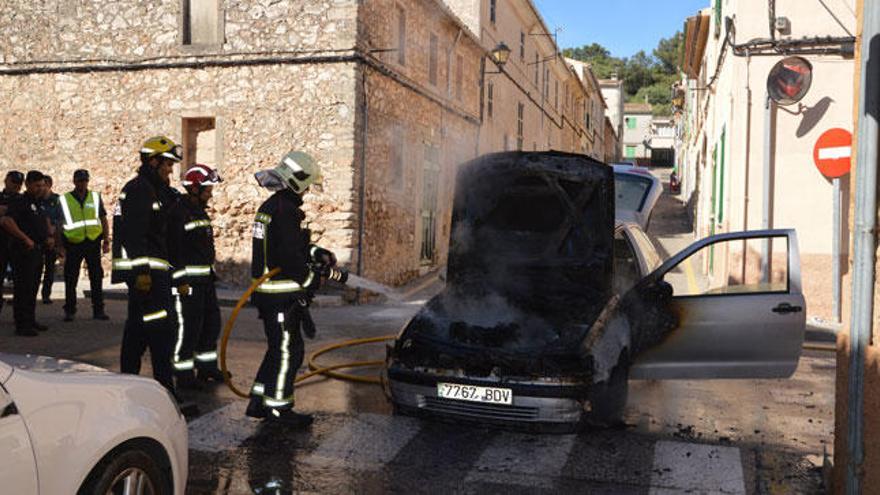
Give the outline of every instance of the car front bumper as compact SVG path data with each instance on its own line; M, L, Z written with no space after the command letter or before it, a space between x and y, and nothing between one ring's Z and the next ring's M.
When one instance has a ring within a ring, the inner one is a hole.
M556 384L545 381L515 381L451 376L403 369L392 365L388 370L388 387L392 402L401 412L460 419L497 424L524 425L573 425L579 423L588 407L587 386L562 382ZM439 382L511 389L513 396L512 405L494 404L444 398L438 397L437 386Z

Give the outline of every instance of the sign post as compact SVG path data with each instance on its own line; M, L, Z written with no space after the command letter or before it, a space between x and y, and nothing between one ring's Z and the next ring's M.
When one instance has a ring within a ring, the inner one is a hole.
M841 256L842 218L841 177L849 173L851 166L851 156L852 134L844 129L834 128L825 132L817 139L813 152L814 163L820 172L826 177L832 179L833 185L833 206L832 273L833 290L832 307L833 316L836 323L840 323L842 319Z

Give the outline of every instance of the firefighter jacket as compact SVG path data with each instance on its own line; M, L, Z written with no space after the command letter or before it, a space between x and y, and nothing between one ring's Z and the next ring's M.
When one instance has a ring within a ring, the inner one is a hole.
M213 264L215 260L215 252L212 227L210 219L203 206L190 195L184 195L169 209L168 226L168 248L169 258L174 270L172 276L173 284L178 286L183 284L194 285L201 285L214 282Z
M138 171L138 175L124 186L119 196L114 214L113 237L113 254L112 279L114 283L133 279L137 275L153 270L168 271L170 267L166 242L168 209L176 199L178 193L162 181L154 169L143 164Z
M309 258L309 233L300 226L305 217L301 209L302 203L300 196L290 190L286 189L275 193L261 205L255 219L252 246L252 277L256 279L274 268L280 268L280 272L258 286L255 292L254 301L257 305L266 300L293 299L303 294L314 282L314 275L308 264Z

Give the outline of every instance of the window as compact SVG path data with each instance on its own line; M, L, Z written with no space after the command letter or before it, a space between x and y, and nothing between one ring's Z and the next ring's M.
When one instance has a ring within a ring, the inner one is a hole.
M462 55L456 55L455 83L455 95L456 99L461 100L462 96L463 72L463 66L464 64Z
M543 96L544 100L547 100L549 95L549 68L547 67L546 62L544 63L545 69L544 67L543 92Z
M438 77L438 39L435 34L431 34L429 41L429 65L428 72L430 84L436 86Z
M402 190L404 182L404 149L405 143L404 134L401 128L397 125L391 139L390 161L391 169L391 185L393 190Z
M625 120L627 129L636 129L636 125L637 123L635 118L633 117L626 117Z
M505 133L503 137L503 150L505 151L509 151L509 138L508 134Z
M496 20L496 4L497 0L490 0L489 5L489 13L490 23L495 26Z
M591 128L591 114L586 104L584 106L584 117L585 129L589 131Z
M222 43L221 34L221 23L220 6L218 0L182 0L181 10L182 18L182 45L217 45Z
M636 156L636 146L632 145L627 145L625 151L625 157L628 158L635 158Z
M182 174L197 163L204 164L217 169L218 146L217 142L216 121L214 117L193 117L182 119L181 127L183 156L178 172Z
M558 81L554 81L555 88L554 89L554 108L558 109L559 98L558 97L558 90L559 86Z
M404 10L401 6L397 6L398 25L397 26L397 45L398 63L401 65L405 65L406 61L406 15Z
M523 148L524 122L524 107L523 103L518 103L517 110L517 150L522 152Z
M536 87L538 86L539 82L539 55L536 50L534 60L534 83Z
M613 287L613 292L621 295L630 289L639 281L641 277L638 260L630 244L623 231L619 231L615 234L614 241L614 254Z
M494 84L490 82L487 86L487 114L490 119L493 115L494 105Z
M524 32L520 31L520 60L523 61L525 60L525 40L526 36Z
M736 239L717 242L702 248L685 259L664 275L663 279L673 287L673 296L680 297L707 295L775 293L785 293L789 291L789 252L788 239L783 237ZM764 262L764 253L771 253Z

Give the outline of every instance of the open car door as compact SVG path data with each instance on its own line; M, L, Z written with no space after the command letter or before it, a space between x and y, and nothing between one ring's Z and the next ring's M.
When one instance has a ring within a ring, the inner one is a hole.
M797 237L794 230L763 230L718 235L700 240L664 263L647 278L668 283L673 288L672 309L678 319L678 326L666 334L661 342L635 355L629 376L639 379L782 378L791 376L797 367L804 337L806 308L802 292Z

